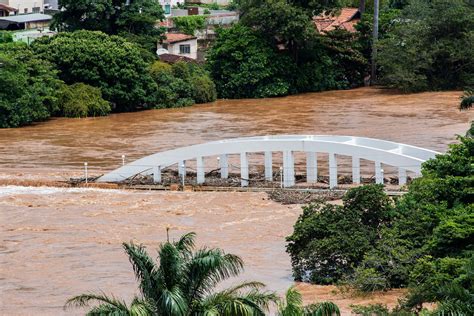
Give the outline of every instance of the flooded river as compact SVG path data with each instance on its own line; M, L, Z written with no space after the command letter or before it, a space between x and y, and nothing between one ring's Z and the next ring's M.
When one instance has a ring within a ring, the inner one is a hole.
M121 242L135 239L154 249L165 237L165 226L171 225L174 238L187 231L197 231L199 245L218 246L243 257L246 263L246 272L239 280L259 280L268 284L271 289L282 291L292 284L290 262L285 250L284 237L291 233L293 224L300 212L300 206L284 206L268 200L263 193L243 193L141 192L111 190L10 187L0 187L0 315L46 315L71 314L62 310L62 305L69 296L92 290L99 290L129 299L135 292L135 284L128 260L121 250ZM442 151L455 140L454 134L464 134L474 114L457 111L460 92L442 92L402 95L383 90L364 88L350 91L326 92L263 100L227 100L181 109L160 110L112 115L108 117L91 119L57 119L24 128L0 130L0 178L58 179L79 171L85 160L97 173L112 169L120 164L123 153L129 161L161 150L226 138L271 134L329 134L363 136L396 141ZM328 299L329 289L302 287L306 299ZM380 300L392 304L396 302L396 295ZM331 297L344 306L349 306L342 298Z

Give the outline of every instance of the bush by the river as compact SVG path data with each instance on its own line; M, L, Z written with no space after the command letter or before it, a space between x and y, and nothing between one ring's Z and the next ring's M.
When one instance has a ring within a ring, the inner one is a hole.
M102 98L101 89L81 83L76 83L69 86L64 85L60 93L59 102L60 113L62 116L75 118L103 116L108 115L111 111L110 104Z
M58 92L63 83L58 78L54 67L47 61L34 54L26 44L20 43L12 43L7 41L8 43L0 44L0 128L16 127L48 119L53 112L57 111L58 107Z
M150 68L150 72L152 77L156 83L158 88L156 107L179 107L191 105L195 103L203 103L215 101L216 97L216 89L214 84L210 78L208 73L200 66L192 63L178 62L172 65L157 60Z
M104 99L110 102L114 111L128 111L153 107L156 99L157 86L149 74L149 65L143 58L139 47L118 36L112 36L96 31L78 31L71 33L61 33L52 37L43 37L33 42L32 49L37 56L54 64L61 79L68 84L81 82L101 89Z
M474 139L470 137L459 137L459 143L451 146L449 151L423 164L421 177L415 180L409 185L407 194L392 201L383 193L381 186L371 185L350 190L343 199L343 207L323 203L307 206L295 225L293 234L289 236L287 249L291 256L295 278L321 284L347 283L362 291L368 291L400 287L407 287L411 290L398 307L402 310L414 311L421 309L422 304L428 302L438 303L439 311L456 311L462 314L474 308Z

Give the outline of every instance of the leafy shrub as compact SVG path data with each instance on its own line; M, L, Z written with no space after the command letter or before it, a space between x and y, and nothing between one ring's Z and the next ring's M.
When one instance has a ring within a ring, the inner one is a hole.
M374 268L364 268L360 266L354 271L354 276L350 283L354 289L363 293L379 291L383 290L387 290L389 286L388 282L383 274L379 272Z
M104 99L111 102L114 111L129 111L152 107L156 99L156 85L149 73L149 65L143 60L139 47L117 36L110 36L100 32L84 31L77 31L73 33L60 33L52 37L43 37L33 42L32 49L40 58L47 60L54 64L59 71L59 76L68 84L81 82L101 89Z
M386 305L378 304L372 304L368 305L351 305L352 311L355 315L368 316L386 316L390 315L390 312Z
M62 115L66 117L72 117L76 118L102 116L108 115L111 111L110 103L102 99L102 94L100 89L81 83L77 83L70 86L64 86L60 94L60 100L59 102Z
M13 37L11 32L7 31L0 31L0 44L3 43L9 43L13 42Z
M303 212L294 226L294 233L287 238L288 243L287 250L291 256L294 275L297 280L309 281L320 284L330 284L341 280L354 272L354 267L360 264L366 252L372 248L379 237L379 230L390 220L392 208L390 200L383 191L383 185L370 185L349 190L343 199L343 207L326 203L313 204L302 208Z
M152 77L158 85L158 95L157 107L179 107L188 106L197 103L213 102L216 98L216 92L214 84L205 70L201 66L194 64L182 62L178 62L172 65L157 61L151 66L150 71Z
M193 93L192 97L196 103L203 103L215 101L217 97L215 86L213 82L209 76L196 76L192 78L193 89Z
M217 39L207 57L209 71L216 85L217 91L219 96L225 98L243 98L264 97L284 95L290 93L290 86L285 77L286 69L292 63L284 56L278 55L267 41L250 28L239 24L227 29L219 29Z
M201 30L205 28L206 17L201 15L193 15L189 16L181 16L173 17L173 22L175 27L180 31L186 34L190 35L194 35L197 30Z
M54 69L51 64L36 56L26 44L22 43L5 43L0 45L0 128L15 127L29 124L34 122L46 120L53 113L57 110L57 93L62 83L57 77L57 73Z

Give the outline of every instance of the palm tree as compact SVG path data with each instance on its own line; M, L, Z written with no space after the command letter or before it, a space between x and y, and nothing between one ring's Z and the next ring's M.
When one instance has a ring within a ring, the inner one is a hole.
M278 302L278 316L334 316L332 315L340 316L340 311L337 305L329 301L325 302L321 302L309 305L304 308L301 294L293 287L292 287L287 290L284 300Z
M95 311L101 309L111 311L100 315L111 315L113 311L120 315L198 316L202 315L211 316L251 316L264 315L270 303L277 300L276 295L272 292L263 291L264 284L257 282L246 282L219 292L214 291L217 284L224 280L239 274L243 268L243 261L237 255L227 254L219 248L204 248L194 251L195 245L195 233L189 233L184 235L176 242L167 241L158 248L158 264L151 258L143 245L137 245L132 242L123 244L124 249L128 256L139 284L139 289L143 299L136 298L130 307L115 299L111 299L103 295L82 295L71 298L65 306L84 306L91 301L97 301L102 304L93 308L89 313L96 316Z

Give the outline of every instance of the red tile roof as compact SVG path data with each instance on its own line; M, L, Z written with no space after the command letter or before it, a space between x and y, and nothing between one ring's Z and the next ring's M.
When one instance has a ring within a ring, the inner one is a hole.
M167 34L166 35L166 41L165 39L164 43L173 43L185 41L193 39L194 39L198 38L196 37L195 36L182 33L169 33Z
M313 21L319 33L324 33L333 30L337 28L342 28L352 33L356 32L355 26L360 20L360 16L359 12L357 8L342 8L338 14L334 15L323 13L317 16L313 17Z

